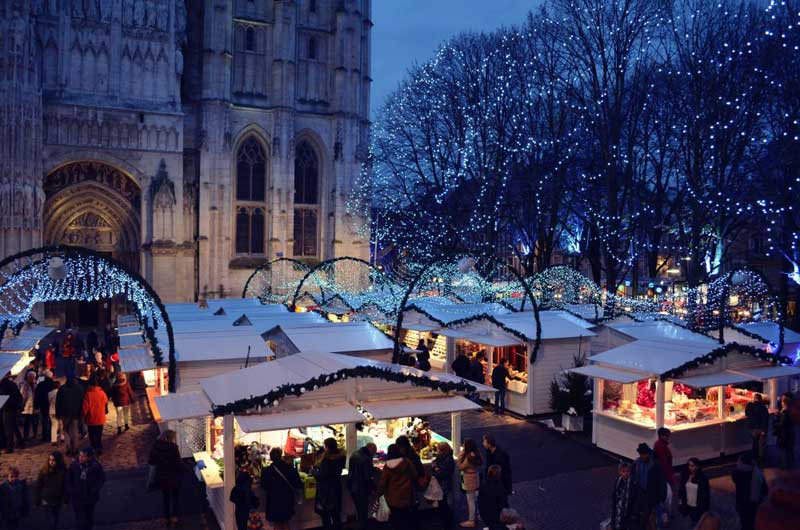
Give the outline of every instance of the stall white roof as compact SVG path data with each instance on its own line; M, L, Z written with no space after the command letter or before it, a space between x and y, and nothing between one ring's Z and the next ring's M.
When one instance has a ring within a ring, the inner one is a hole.
M707 343L699 341L675 340L638 340L609 350L591 357L591 361L616 366L621 368L659 375L679 367L708 353L719 347L718 343Z
M389 350L393 348L393 342L387 335L368 323L360 322L356 323L331 324L306 327L287 327L279 326L281 330L300 352L317 352L338 353L383 350Z
M212 407L211 404L203 391L192 391L178 394L170 394L155 397L155 401L160 417L162 421L168 421L192 418L210 416Z
M502 347L518 345L522 343L522 339L506 333L493 333L488 331L485 327L480 328L476 326L469 326L450 329L444 329L439 332L440 335L468 341L477 344L496 347Z
M0 351L9 352L23 352L27 353L35 348L40 339L38 338L23 338L17 337L15 338L3 340L0 346Z
M447 325L456 321L475 317L481 315L490 315L495 316L508 314L512 311L499 303L454 303L448 300L439 298L422 298L412 300L405 311L416 311L442 324Z
M126 373L137 372L145 370L149 370L157 368L157 366L149 355L146 357L134 357L130 358L122 357L120 359L120 370Z
M694 376L682 377L675 379L680 383L697 388L704 388L716 386L722 386L740 383L753 380L754 378L746 374L728 370L724 370L719 372Z
M126 315L119 315L117 320L118 326L123 327L123 326L138 325L138 318L134 315L128 314Z
M763 367L741 368L737 368L736 371L750 376L750 380L762 380L779 377L785 377L789 376L800 375L800 368L789 366L761 366Z
M644 322L617 322L609 323L608 326L614 330L638 340L660 340L664 339L686 341L703 342L701 343L719 345L718 341L712 338L689 330L669 322L661 321L646 321Z
M558 310L549 310L540 312L540 318L542 314L543 315L556 315L562 318L571 322L576 325L585 329L590 329L596 327L596 325L580 317L573 314L568 311Z
M0 353L0 377L11 371L23 357L22 355L15 353Z
M4 404L5 406L5 402L9 399L9 396L7 395L0 395L0 408L1 410Z
M479 405L461 396L449 396L445 397L413 400L413 415L419 416L453 412L457 412L481 409ZM409 400L386 400L388 401L365 402L361 406L378 420L404 417L412 414L409 410Z
M588 365L565 370L568 372L578 373L589 377L605 379L621 383L630 383L644 379L646 377L644 374L625 371L598 365Z
M366 419L350 402L336 405L315 407L311 409L289 410L281 412L250 415L237 415L236 420L241 430L247 433L251 433L280 430L295 427L308 427L312 426L362 422Z
M540 313L541 331L541 338L544 340L589 337L596 335L585 326L577 324L570 319L565 318L557 312L551 311L544 311ZM536 336L536 324L532 313L522 312L496 317L497 320L507 327L525 335L530 340L534 340Z
M774 322L752 322L738 325L737 327L749 332L754 333L776 344L779 342L779 325ZM787 344L800 343L800 333L788 328L784 328L784 342Z
M137 324L136 326L128 326L119 329L118 334L119 337L134 335L141 336L142 332L142 328Z
M233 326L234 323L243 313L233 314L216 317L208 317L204 315L194 319L190 319L173 322L173 334L178 334L198 332L207 332L213 330L225 331L230 329L247 328L255 330L260 334L279 325L285 327L307 326L315 324L330 324L327 320L317 313L308 312L302 313L291 313L286 312L269 315L263 314L254 317L244 312L250 322L251 326Z
M322 375L331 375L341 370L363 366L370 366L389 371L424 377L437 381L459 382L464 380L454 375L437 372L424 372L415 368L358 357L328 353L316 353L302 352L269 362L257 364L248 368L230 372L201 380L199 384L213 404L223 405L254 396L266 394L286 384L300 384ZM493 392L492 387L470 382L480 392Z
M140 357L146 357L150 355L150 353L146 347L143 345L138 347L122 349L118 351L119 358L125 357L129 358Z
M127 335L121 335L119 338L120 345L119 347L123 349L126 348L135 348L140 347L144 344L144 340L140 333L135 333Z
M176 357L179 362L196 362L222 360L245 359L250 347L250 358L254 359L263 358L271 358L275 355L261 336L253 327L245 326L232 328L228 331L217 331L202 333L175 334L175 343Z
M18 338L35 339L40 340L56 330L57 329L53 327L41 326L35 326L31 327L24 328L19 332Z

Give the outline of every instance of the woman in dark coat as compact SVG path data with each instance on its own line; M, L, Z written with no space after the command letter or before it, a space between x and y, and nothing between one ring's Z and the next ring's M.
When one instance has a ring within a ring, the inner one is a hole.
M180 455L179 449L176 443L176 431L165 430L154 444L149 457L149 464L155 468L154 481L153 485L162 491L165 521L167 525L174 525L178 524L177 509L177 501L183 466Z
M501 475L502 471L500 465L492 465L488 468L486 478L479 491L478 506L481 519L486 526L491 530L499 530L504 529L505 525L500 522L500 516L503 509L507 504L507 497L505 487L503 483Z
M438 510L439 518L442 528L447 529L452 527L453 519L452 508L453 504L452 494L455 471L455 463L452 450L449 444L445 442L440 442L437 447L438 451L437 455L433 462L431 469L432 475L438 482L442 490L443 498L439 503Z
M289 522L294 515L296 503L295 498L295 490L302 489L302 482L296 469L282 460L282 450L276 446L270 452L271 465L267 466L262 472L260 480L261 487L265 492L266 499L265 512L265 518L275 530L289 530Z
M55 530L58 526L61 509L66 501L66 476L67 470L63 456L59 451L50 454L46 465L40 470L33 489L33 498L35 506L44 508L50 529Z
M635 518L633 512L633 508L635 504L634 496L637 489L633 485L633 479L631 476L632 469L629 463L624 462L619 464L618 469L618 475L614 482L612 497L612 508L610 520L610 530L631 530L636 528Z
M229 499L235 506L235 517L237 530L247 530L250 511L258 507L259 501L252 489L252 480L249 473L245 472L239 472L236 479L236 483L231 492Z
M687 463L687 468L682 474L679 493L679 505L681 512L689 516L693 524L697 524L700 518L710 507L710 488L709 481L701 469L699 460L696 458L690 458Z
M341 530L342 484L341 476L345 465L345 454L339 450L336 440L328 437L324 442L324 452L322 458L313 473L317 481L317 488L315 504L315 511L320 515L324 529Z

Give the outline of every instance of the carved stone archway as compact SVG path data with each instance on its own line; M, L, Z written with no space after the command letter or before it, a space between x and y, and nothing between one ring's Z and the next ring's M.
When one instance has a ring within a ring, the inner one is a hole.
M46 197L43 219L43 238L46 244L56 245L61 244L81 246L105 253L122 262L135 271L139 270L141 238L141 222L140 217L141 191L136 181L115 167L97 161L83 161L65 164L55 169L45 178L43 187Z

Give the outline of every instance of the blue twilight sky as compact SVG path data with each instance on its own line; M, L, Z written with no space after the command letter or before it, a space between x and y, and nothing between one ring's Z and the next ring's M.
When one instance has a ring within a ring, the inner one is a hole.
M371 107L373 112L382 105L385 98L399 83L408 69L416 62L424 62L431 57L442 42L463 31L471 30L478 31L491 30L504 25L509 25L523 21L528 11L540 4L539 0L373 0L372 59L372 74Z

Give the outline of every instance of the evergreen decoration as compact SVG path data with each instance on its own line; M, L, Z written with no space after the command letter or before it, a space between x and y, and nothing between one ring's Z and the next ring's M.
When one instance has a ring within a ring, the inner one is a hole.
M272 391L262 395L239 400L225 405L215 405L212 409L214 416L222 416L228 414L240 414L264 407L276 406L282 399L294 396L300 396L304 394L336 383L351 378L372 378L400 384L409 383L415 386L445 393L474 393L477 389L472 383L462 380L457 382L434 380L427 376L395 371L371 366L358 366L360 367L343 369L310 379L304 383L285 384Z
M556 414L569 414L583 417L592 411L592 400L588 376L573 372L562 372L555 375L550 385L550 407ZM577 368L586 365L586 359L576 355L573 359L573 367Z
M713 365L719 359L725 357L732 353L739 353L749 355L763 361L771 362L774 365L787 364L791 364L792 360L786 357L771 353L759 348L747 345L743 345L733 342L715 349L705 355L699 357L661 375L662 381L678 378L686 372L700 367Z

